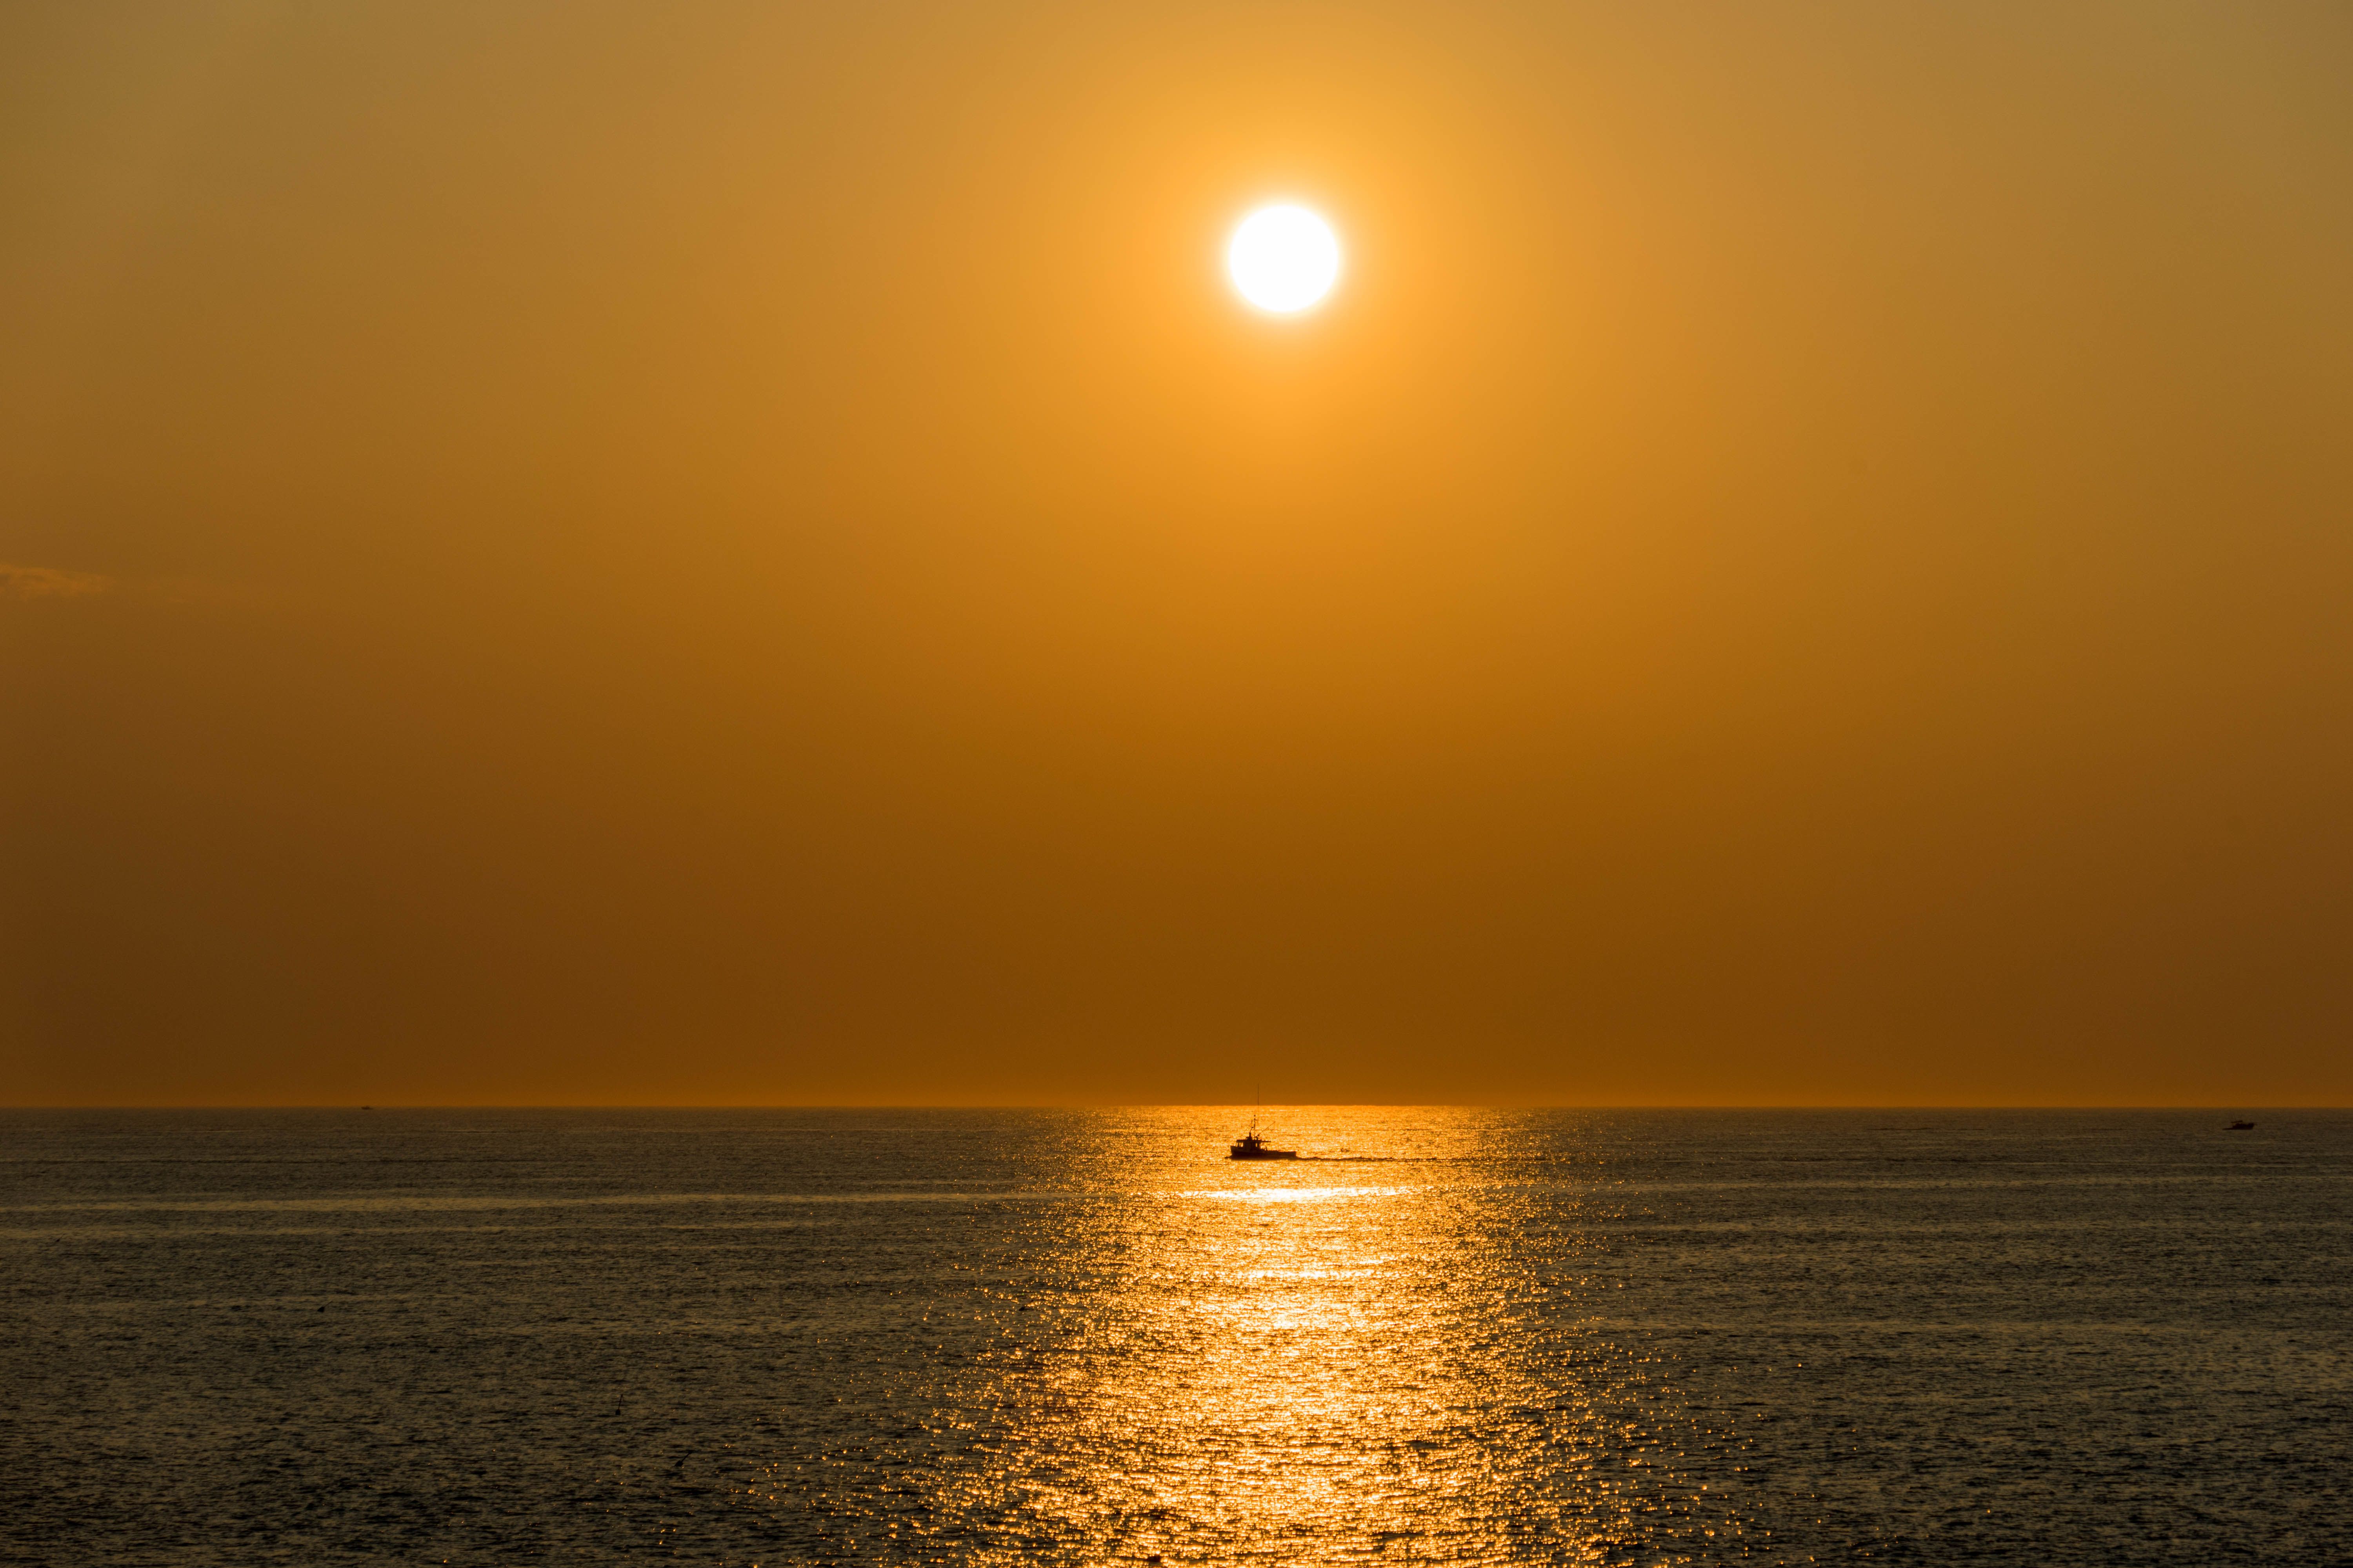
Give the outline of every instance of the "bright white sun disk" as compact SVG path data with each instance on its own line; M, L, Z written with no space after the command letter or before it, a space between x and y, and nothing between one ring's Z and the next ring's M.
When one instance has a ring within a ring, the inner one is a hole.
M1289 313L1306 309L1324 298L1337 279L1341 259L1339 244L1330 226L1314 212L1295 205L1277 205L1253 211L1236 229L1226 250L1229 272L1237 289L1250 303L1270 312Z

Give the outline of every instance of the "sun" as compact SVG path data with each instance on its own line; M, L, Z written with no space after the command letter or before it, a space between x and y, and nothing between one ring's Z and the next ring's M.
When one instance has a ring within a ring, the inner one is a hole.
M1250 304L1268 312L1289 314L1308 309L1323 300L1336 282L1341 266L1340 243L1331 227L1320 216L1303 206L1282 203L1253 210L1235 229L1226 250L1228 269L1236 289Z

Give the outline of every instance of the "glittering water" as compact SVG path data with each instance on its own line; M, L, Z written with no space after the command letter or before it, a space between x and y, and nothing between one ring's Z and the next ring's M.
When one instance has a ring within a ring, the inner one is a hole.
M1278 1141L1331 1159L1252 1166L1222 1160L1230 1111L14 1113L0 1115L0 1558L42 1563L1719 1563L1831 1559L2104 1564L2352 1561L2353 1115L2278 1112L2235 1134L2209 1113L1576 1113L1319 1108L1267 1114Z

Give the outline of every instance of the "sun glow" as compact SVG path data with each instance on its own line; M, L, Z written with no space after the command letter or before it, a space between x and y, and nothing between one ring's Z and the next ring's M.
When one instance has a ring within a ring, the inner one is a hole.
M1317 214L1296 205L1276 205L1253 211L1235 230L1227 247L1228 272L1244 300L1262 310L1287 314L1305 310L1325 298L1337 279L1341 263L1340 245L1333 230Z

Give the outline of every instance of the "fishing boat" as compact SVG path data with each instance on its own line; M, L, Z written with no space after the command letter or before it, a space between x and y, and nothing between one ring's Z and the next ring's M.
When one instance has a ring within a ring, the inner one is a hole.
M1230 1146L1229 1158L1232 1160L1295 1160L1299 1157L1295 1151L1271 1148L1257 1133L1254 1121L1250 1131Z
M2252 1121L2243 1120L2235 1120L2227 1125L2226 1130L2236 1131L2243 1131L2253 1130L2256 1124Z

